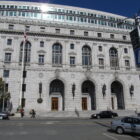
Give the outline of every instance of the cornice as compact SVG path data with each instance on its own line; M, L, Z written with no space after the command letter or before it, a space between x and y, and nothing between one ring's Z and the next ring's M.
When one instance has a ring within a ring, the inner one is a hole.
M71 29L81 30L92 31L99 32L110 33L121 34L128 35L130 31L126 30L128 31L119 30L119 29L117 30L113 29L109 29L106 27L102 28L104 27L97 27L86 25L86 26L79 24L80 25L76 24L67 23L65 22L66 23L60 22L54 22L56 21L51 22L35 20L27 19L19 19L19 20L11 18L12 19L8 18L5 18L1 17L0 19L0 23L18 24L27 25L41 26L50 27L64 28Z
M130 41L122 40L113 39L107 38L101 38L86 36L79 36L77 35L73 36L65 34L58 34L52 33L32 32L27 32L27 36L30 37L46 37L59 38L66 39L79 40L94 41L108 42L112 43L116 43L129 44L130 46L131 42ZM24 35L24 32L20 31L10 30L0 30L0 33L3 34L18 35Z

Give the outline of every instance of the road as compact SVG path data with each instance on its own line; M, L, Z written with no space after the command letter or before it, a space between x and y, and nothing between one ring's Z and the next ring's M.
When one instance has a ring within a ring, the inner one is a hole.
M18 119L2 120L0 120L0 140L140 140L140 136L136 135L128 135L130 134L119 135L114 132L113 133L110 129L110 125L111 119L61 119L50 119L42 118L38 119L22 118L24 119L19 118Z

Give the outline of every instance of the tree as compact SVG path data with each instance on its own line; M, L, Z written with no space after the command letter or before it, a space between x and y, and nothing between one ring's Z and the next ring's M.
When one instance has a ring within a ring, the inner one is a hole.
M4 82L2 78L0 78L0 103L3 98L4 92Z
M6 89L5 89L5 83L2 78L0 78L0 109L2 109L3 106L4 106L4 108L7 107L7 102L10 99L10 93L6 91ZM4 105L3 105L4 104Z

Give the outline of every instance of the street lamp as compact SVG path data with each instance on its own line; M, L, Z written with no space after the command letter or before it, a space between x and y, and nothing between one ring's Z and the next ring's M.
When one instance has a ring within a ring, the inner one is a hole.
M102 90L103 98L106 94L106 85L104 84L102 88Z
M132 97L134 93L134 86L132 84L129 89L130 91L130 96Z
M74 82L72 85L72 90L73 100L75 96L75 92L76 86Z

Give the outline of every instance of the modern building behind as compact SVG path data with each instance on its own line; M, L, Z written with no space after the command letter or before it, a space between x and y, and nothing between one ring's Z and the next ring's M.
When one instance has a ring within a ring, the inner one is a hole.
M20 104L20 99L24 98L24 107L27 111L33 108L39 112L62 111L84 111L112 109L115 110L134 110L140 108L140 85L140 74L137 70L135 64L133 48L130 39L129 33L133 30L134 24L134 20L132 19L126 20L124 24L120 25L118 23L122 21L125 17L110 13L87 9L68 6L28 2L24 2L0 1L0 77L3 77L6 83L6 89L11 95L10 103L12 104L12 111L16 111ZM25 55L24 67L22 67L22 55ZM24 70L24 74L22 79L22 72ZM26 51L22 51L24 47ZM26 37L26 43L24 41Z

